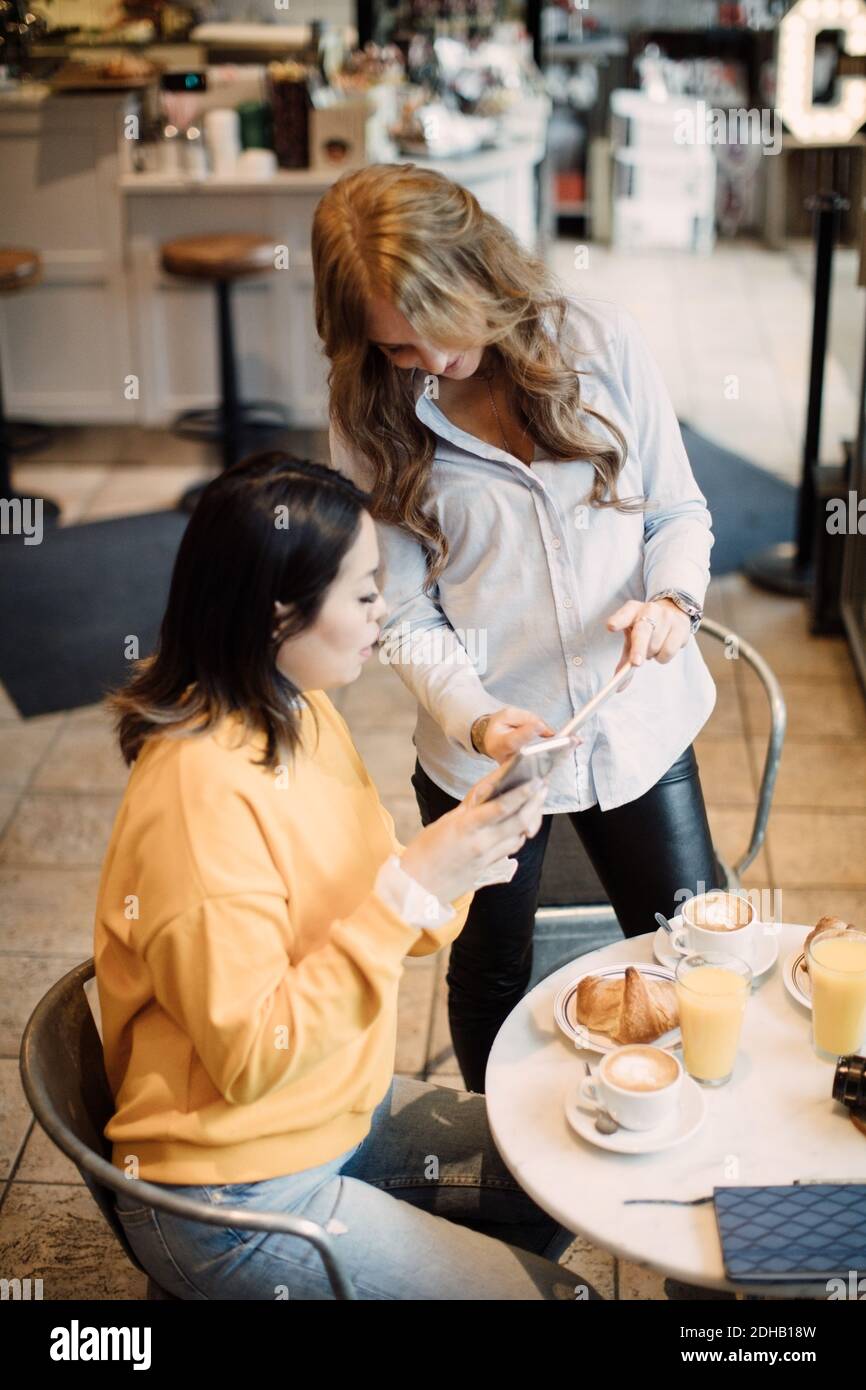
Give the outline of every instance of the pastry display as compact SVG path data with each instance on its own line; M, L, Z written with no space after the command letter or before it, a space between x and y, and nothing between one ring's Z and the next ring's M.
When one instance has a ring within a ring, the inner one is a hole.
M135 54L125 53L106 60L98 65L98 75L103 78L111 79L150 78L156 75L156 70L152 62Z

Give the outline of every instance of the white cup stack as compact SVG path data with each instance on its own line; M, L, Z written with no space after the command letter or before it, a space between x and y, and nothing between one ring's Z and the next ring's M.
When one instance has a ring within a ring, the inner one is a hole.
M205 112L204 119L205 139L212 172L218 177L227 177L236 173L238 160L241 151L239 114L236 110L228 108L215 108Z

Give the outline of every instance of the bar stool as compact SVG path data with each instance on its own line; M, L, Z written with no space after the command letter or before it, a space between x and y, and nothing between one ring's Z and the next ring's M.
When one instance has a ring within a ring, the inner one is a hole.
M210 281L216 289L221 403L218 407L184 411L175 421L174 431L183 437L221 441L222 468L230 468L240 456L245 432L249 430L271 430L283 428L290 424L287 410L277 403L265 401L242 402L239 397L230 292L233 282L243 277L274 271L274 243L263 236L238 234L215 234L180 238L164 243L161 249L161 264L166 272L181 278ZM179 506L188 512L193 509L203 488L204 484L188 489Z
M49 432L44 427L27 423L13 423L6 420L2 389L2 364L0 364L0 498L10 501L16 500L22 504L41 500L43 520L55 520L60 514L59 505L50 499L26 497L13 489L9 459L10 454L28 451L41 446L47 440ZM0 294L12 293L36 285L41 277L42 265L40 253L28 248L0 247ZM11 534L8 530L0 532L0 537Z

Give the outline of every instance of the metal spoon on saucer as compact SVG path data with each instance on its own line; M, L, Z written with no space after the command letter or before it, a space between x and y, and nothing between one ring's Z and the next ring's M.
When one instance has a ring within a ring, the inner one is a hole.
M596 1115L594 1123L595 1127L600 1133L609 1135L614 1133L621 1127L605 1109L597 1108ZM592 1077L592 1071L588 1062L583 1062L587 1077Z
M660 912L656 912L654 915L656 921L659 926L663 928L668 935L673 934L673 929L670 923Z

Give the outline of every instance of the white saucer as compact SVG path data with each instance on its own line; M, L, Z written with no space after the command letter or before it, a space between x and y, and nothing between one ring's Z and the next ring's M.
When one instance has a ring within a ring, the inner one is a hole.
M774 931L759 932L756 941L755 961L751 962L754 981L769 971L776 962L779 955L778 936ZM661 965L673 970L682 956L670 947L669 934L660 926L653 939L653 953ZM683 925L681 915L669 919L674 933Z
M622 1045L606 1034L589 1030L576 1020L576 1003L577 989L581 979L587 976L622 978L630 965L647 977L673 982L675 976L670 968L645 962L631 961L585 970L571 980L559 991L554 1002L554 1017L557 1024L566 1036L580 1049L602 1053L613 1052ZM682 1040L678 1025L653 1041L652 1045L667 1050L677 1047Z
M785 960L782 973L783 982L788 992L795 1001L810 1011L812 1007L811 998L811 983L809 975L805 967L805 952L801 949L795 950Z
M707 1097L703 1088L692 1078L684 1073L679 1107L669 1120L650 1131L633 1131L621 1128L611 1134L603 1134L595 1128L595 1117L593 1112L578 1105L580 1081L576 1081L569 1089L565 1099L565 1116L577 1134L596 1146L609 1151L625 1154L647 1154L661 1151L682 1143L693 1135L703 1123L707 1110Z

